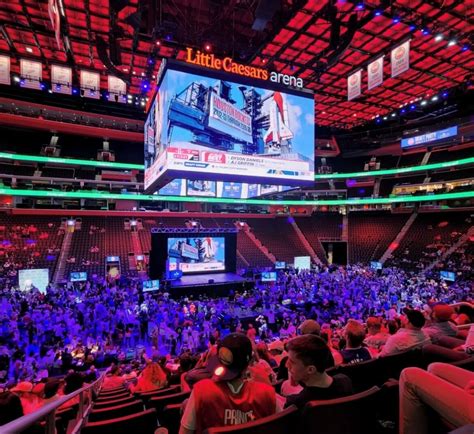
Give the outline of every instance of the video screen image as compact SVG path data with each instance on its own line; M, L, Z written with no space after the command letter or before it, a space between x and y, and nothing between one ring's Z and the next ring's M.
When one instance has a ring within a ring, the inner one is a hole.
M36 287L41 293L46 293L46 289L49 283L49 269L25 269L23 270L19 270L18 279L19 277L19 289L22 291L29 291Z
M183 273L192 273L218 271L225 271L225 237L196 237L194 238L188 237L186 238L168 238L168 259L176 258L177 266Z
M87 281L87 272L71 272L70 275L70 281L72 282L76 282Z
M249 178L284 184L283 180L288 180L294 185L312 181L314 177L314 98L306 96L266 89L265 82L255 81L256 86L244 86L240 83L232 81L235 77L230 75L228 81L189 72L167 69L164 75L145 122L145 189L150 191L162 175L169 170L191 175L208 174L235 176L235 180Z
M275 272L262 272L261 282L275 282L277 279L277 273Z

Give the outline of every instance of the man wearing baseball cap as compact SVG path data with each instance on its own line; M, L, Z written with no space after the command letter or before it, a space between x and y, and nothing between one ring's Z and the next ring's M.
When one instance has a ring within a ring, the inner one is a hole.
M202 380L195 384L185 409L181 422L180 434L200 434L207 428L219 426L236 425L252 421L273 414L281 409L277 403L275 391L271 386L263 383L246 380L244 376L252 356L252 346L249 338L242 334L232 333L224 338L218 346L218 362L214 370L213 378Z
M411 349L421 348L422 346L431 342L430 337L421 330L425 323L425 319L422 312L412 309L405 309L404 312L405 315L401 317L402 327L395 334L390 336L379 355L379 357L395 354Z

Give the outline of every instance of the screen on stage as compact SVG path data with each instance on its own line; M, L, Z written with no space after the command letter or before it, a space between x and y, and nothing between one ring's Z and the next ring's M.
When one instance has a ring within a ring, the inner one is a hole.
M46 293L46 289L49 283L49 269L25 269L23 270L19 270L18 276L19 280L19 289L22 291L28 291L36 287L41 293Z
M447 271L442 270L441 272L440 270L440 278L446 281L448 281L455 282L456 278L455 272Z
M72 282L76 282L87 281L87 272L71 272L70 275L70 281Z
M275 282L277 279L277 273L275 272L262 272L261 282Z
M311 260L309 256L300 256L298 257L294 257L294 268L296 269L303 270L307 270L311 269Z
M277 270L281 269L285 269L286 267L286 262L282 261L276 261L275 264L275 269Z
M238 230L234 228L222 229L204 229L200 230L194 229L184 230L184 228L154 228L151 232L151 246L149 264L149 279L159 279L168 280L179 279L184 275L199 275L217 273L236 273L237 237Z
M189 273L200 273L218 271L223 271L226 269L225 260L225 241L224 237L195 237L191 238L168 238L168 258L177 258L177 266L184 274Z
M312 94L292 89L266 81L246 78L232 74L197 68L175 62L168 62L158 79L157 91L150 106L144 128L145 144L145 174L144 185L146 193L152 193L173 179L179 178L233 182L248 182L298 186L314 183L314 99ZM215 186L187 185L194 195L215 197ZM237 189L228 189L231 198L238 194ZM169 187L173 191L177 191L179 186L175 184Z
M160 284L159 280L150 280L146 281L143 281L143 292L151 292L159 290L160 286Z

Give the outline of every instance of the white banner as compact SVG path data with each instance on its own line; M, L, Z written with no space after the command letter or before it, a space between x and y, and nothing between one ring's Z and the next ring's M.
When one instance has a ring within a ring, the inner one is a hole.
M368 78L368 91L382 84L383 82L383 69L384 55L376 60L370 63L367 68Z
M360 96L361 92L361 69L348 77L348 82L347 80L348 88L348 99L349 101Z
M114 76L108 75L108 83L109 101L112 101L124 103L126 102L126 90L127 92L126 84L124 81Z
M391 76L395 77L409 69L409 61L410 43L410 39L404 43L396 48L392 49L391 54Z
M25 59L20 59L20 73L22 81L20 86L34 89L40 89L42 77L42 66L41 62L33 61Z
M6 56L0 56L0 83L9 85L11 84L10 71L10 57Z
M57 65L52 65L51 74L51 81L52 91L56 93L68 94L72 94L72 69L68 67L65 67Z
M84 96L89 98L100 99L100 74L98 73L82 70L80 72L80 81L81 93L84 92Z

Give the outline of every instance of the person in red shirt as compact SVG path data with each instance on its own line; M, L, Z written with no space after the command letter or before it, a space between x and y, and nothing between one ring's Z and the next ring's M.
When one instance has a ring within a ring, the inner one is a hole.
M266 384L243 379L252 356L252 345L249 338L242 334L232 333L224 338L218 346L218 356L213 378L202 380L195 384L185 409L181 422L180 434L200 434L209 427L236 425L248 422L271 415L281 410L273 387Z

